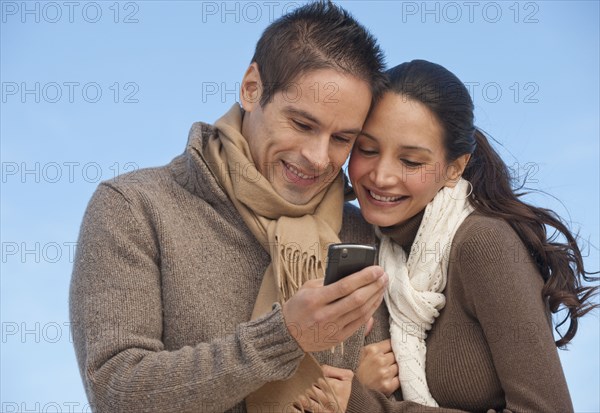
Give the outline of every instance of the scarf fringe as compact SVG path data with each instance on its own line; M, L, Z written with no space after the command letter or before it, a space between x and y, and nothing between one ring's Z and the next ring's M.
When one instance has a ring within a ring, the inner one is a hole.
M333 182L305 204L296 205L283 198L273 187L269 179L261 174L255 167L247 139L241 134L243 118L239 105L234 104L228 112L214 124L219 132L213 136L202 150L196 151L207 165L213 165L211 170L248 227L255 237L271 255L272 263L266 269L251 318L256 319L270 310L275 301L284 302L294 295L305 281L322 277L324 264L319 260L318 253L310 254L314 246L325 245L339 241L338 234L341 228L344 191L343 174L339 173ZM258 406L277 405L284 406L294 401L294 396L305 391L306 386L323 377L319 364L313 357L306 354L294 376L285 381L268 383L246 397L246 402ZM241 165L245 165L244 174L235 174ZM215 164L222 167L213 170Z
M282 303L286 301L294 295L305 282L314 279L322 278L323 274L322 263L315 254L311 254L302 251L296 247L279 245L277 255L280 268L278 280L279 292L279 296Z

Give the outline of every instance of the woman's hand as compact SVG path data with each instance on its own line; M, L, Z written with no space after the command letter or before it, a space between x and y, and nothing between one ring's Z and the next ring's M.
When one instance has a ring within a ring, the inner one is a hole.
M345 413L349 402L354 374L351 370L337 368L323 364L322 368L325 379L319 379L319 382L310 389L300 400L303 408L314 413ZM335 396L331 394L331 390L335 392Z
M398 375L398 367L391 345L391 339L382 341L365 346L362 350L358 368L356 374L359 381L369 389L376 390L384 394L389 397L395 391L400 387Z

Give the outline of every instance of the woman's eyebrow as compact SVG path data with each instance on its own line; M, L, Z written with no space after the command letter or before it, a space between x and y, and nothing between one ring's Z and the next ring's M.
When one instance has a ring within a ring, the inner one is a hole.
M401 148L404 150L411 150L424 151L430 153L434 153L430 149L425 147L413 145L400 145L400 149Z
M359 137L361 135L366 137L372 140L377 141L377 138L372 135L371 135L363 130L362 129L359 133Z
M416 145L399 145L399 148L403 150L424 151L432 154L433 152L431 149L424 147ZM372 135L364 131L361 131L359 135L365 136L367 138L374 141L378 141L378 139Z

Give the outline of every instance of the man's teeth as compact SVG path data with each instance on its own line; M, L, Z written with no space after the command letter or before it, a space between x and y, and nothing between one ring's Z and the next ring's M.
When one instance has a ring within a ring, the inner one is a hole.
M379 201L388 202L393 202L398 200L402 198L402 196L396 197L391 197L381 196L377 194L372 191L369 191L370 195L375 199Z
M313 178L315 177L304 174L297 169L292 165L291 164L287 164L288 169L293 173L299 177L303 179L315 179Z

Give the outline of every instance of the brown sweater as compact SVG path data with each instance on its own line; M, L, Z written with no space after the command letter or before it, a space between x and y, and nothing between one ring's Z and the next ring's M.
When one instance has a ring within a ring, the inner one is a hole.
M264 272L271 258L253 236L198 154L203 150L203 141L215 131L212 126L198 123L192 127L186 151L167 166L137 171L100 184L88 206L82 224L70 291L70 310L75 348L81 374L90 403L96 412L245 412L243 398L266 382L288 378L297 367L304 354L285 326L279 305L259 320L249 321ZM320 362L355 370L365 341L362 329L344 343L344 353L327 351L315 355ZM357 208L347 203L344 210L343 229L339 237L346 242L375 243L372 228L363 221ZM377 315L377 325L365 342L381 341L388 336L385 310L383 306Z
M303 354L284 325L279 304L261 319L249 321L261 280L270 258L248 229L199 156L205 138L215 132L209 124L194 124L185 152L165 167L140 170L101 184L88 205L81 229L70 293L70 309L75 349L89 401L96 412L245 412L244 397L267 381L285 379L294 372ZM517 286L509 282L469 284L470 289L465 289L460 277L482 275L539 279L531 266L523 266L514 274L467 261L451 265L447 290L448 303L428 339L428 376L433 395L441 404L475 410L505 405L516 411L570 411L570 405L564 380L539 298L540 280ZM387 313L384 304L376 314L375 328L365 340L361 330L345 342L344 353L326 351L315 355L321 363L356 370L362 345L389 338ZM379 393L368 390L354 380L348 413L429 411L416 403L390 401ZM352 205L345 205L341 240L348 242L374 243L372 231ZM483 324L481 315L494 316L500 307L511 313ZM503 243L493 245L521 254L522 245ZM470 235L471 217L458 232ZM532 303L512 304L516 297L529 297ZM495 333L489 344L482 335L482 324L488 334ZM408 234L403 245L410 246L414 235ZM482 257L475 244L471 253L473 257ZM497 301L490 300L489 293L497 291ZM510 240L516 238L513 232L505 231ZM501 330L518 326L517 330Z
M505 409L514 412L551 413L569 413L573 409L550 326L548 312L541 295L543 281L530 255L514 230L503 220L473 213L462 224L456 233L450 253L447 284L445 291L446 305L430 331L426 341L427 347L426 371L430 392L439 405L474 412L486 412L490 407L498 411ZM368 395L358 387L351 395L350 406L353 411L404 412L403 403L394 403L374 394ZM409 252L422 218L421 213L403 225L382 230ZM439 412L443 410L430 408L421 411Z

